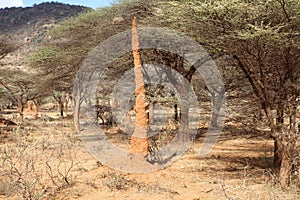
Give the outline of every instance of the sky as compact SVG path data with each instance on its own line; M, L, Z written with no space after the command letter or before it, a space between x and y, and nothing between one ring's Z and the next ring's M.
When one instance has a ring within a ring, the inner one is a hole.
M26 7L33 6L33 4L38 4L42 2L50 2L52 1L57 2L74 5L80 5L93 8L98 8L102 7L109 6L115 1L113 0L0 0L0 8L11 7Z

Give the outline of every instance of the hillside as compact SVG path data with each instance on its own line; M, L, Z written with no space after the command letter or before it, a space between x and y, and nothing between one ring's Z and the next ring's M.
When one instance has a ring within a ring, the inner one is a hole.
M87 10L88 8L84 7L65 4L53 2L49 3L47 2L36 5L32 7L20 8L10 8L0 9L0 33L7 33L19 31L20 29L24 28L26 29L30 27L39 26L49 23L55 23L63 20L69 17L75 16L82 12Z
M0 9L0 37L6 39L9 43L13 43L19 47L17 50L8 55L0 61L0 66L4 66L16 69L24 67L24 58L29 55L30 52L34 50L37 46L48 38L47 32L52 29L60 22L71 17L77 16L80 13L90 10L90 8L59 3L53 2L49 3L47 2L32 6L34 7L18 8L10 8Z

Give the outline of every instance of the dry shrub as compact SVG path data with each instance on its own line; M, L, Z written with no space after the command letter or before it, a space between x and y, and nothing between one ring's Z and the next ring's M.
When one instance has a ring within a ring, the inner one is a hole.
M73 173L77 164L76 158L74 152L74 146L73 142L58 135L51 137L48 135L34 138L29 135L23 136L23 134L11 133L15 135L16 139L15 143L10 143L0 146L0 161L1 165L0 172L0 194L8 196L17 196L23 199L45 199L54 198L57 193L62 190L75 184L76 180L76 175Z

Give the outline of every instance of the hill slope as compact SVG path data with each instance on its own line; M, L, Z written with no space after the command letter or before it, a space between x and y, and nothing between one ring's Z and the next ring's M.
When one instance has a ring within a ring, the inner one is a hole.
M0 9L0 33L8 33L12 31L15 32L22 28L27 28L31 26L38 26L47 23L52 23L56 22L61 21L69 17L78 15L80 13L89 9L85 7L52 2L48 3L43 3L36 5L32 7L20 8L10 8Z
M36 5L32 7L20 8L10 8L0 9L0 38L4 38L8 43L12 43L18 46L17 50L9 54L3 59L0 62L0 66L8 67L14 69L18 69L23 68L24 64L24 58L33 50L49 37L47 35L48 31L54 28L56 24L71 17L75 16L92 9L85 7L52 2L50 3L47 2Z

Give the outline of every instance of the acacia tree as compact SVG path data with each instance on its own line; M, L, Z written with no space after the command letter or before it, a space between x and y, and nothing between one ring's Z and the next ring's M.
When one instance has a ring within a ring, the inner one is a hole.
M64 117L64 103L66 100L66 96L65 92L55 91L53 91L53 98L57 101L58 105L58 110L61 117Z
M129 30L133 14L137 17L147 15L149 7L148 3L143 2L139 2L135 4L129 4L115 5L109 8L105 8L89 11L74 18L72 18L58 25L54 30L50 32L52 39L44 44L27 59L28 65L37 72L39 78L36 83L38 90L42 93L47 92L48 96L52 96L54 91L65 92L69 93L71 98L78 99L78 101L74 103L74 119L75 129L79 131L79 115L80 105L85 98L81 96L85 88L80 91L80 86L74 88L79 88L75 98L71 96L75 77L84 59L87 57L88 53L100 43L113 35L128 29ZM117 17L123 20L113 20ZM142 8L145 12L139 12ZM109 89L113 88L105 86Z
M2 86L2 94L5 98L18 104L18 112L21 119L23 119L23 114L24 108L28 100L35 100L38 96L38 95L35 90L33 82L31 76L25 72L19 71L14 71L6 69L3 70L0 70L1 77L0 78L0 86Z
M299 106L300 86L300 28L299 11L300 5L299 1L288 0L266 1L253 1L231 0L229 1L215 1L206 3L202 6L202 14L205 18L207 26L208 35L207 36L215 46L221 49L224 54L229 55L243 72L251 85L255 95L266 115L270 129L270 135L274 140L274 165L280 167L279 175L283 186L288 185L291 176L293 157L295 156L296 142L299 135L297 128L297 106ZM213 43L213 39L218 42Z
M70 64L68 61L71 51L62 52L56 47L52 46L50 47L41 47L38 51L31 54L27 61L30 67L35 70L36 74L36 79L34 85L36 89L40 96L46 97L50 97L52 96L58 105L60 116L63 117L64 113L64 106L66 94L71 94L73 86L73 81L77 67L77 63Z
M2 58L3 59L6 55L14 50L14 45L13 45L6 40L4 36L0 37L0 62ZM3 98L6 94L7 91L6 91L4 86L2 85L0 85L0 95L2 98L0 100L2 100L2 101L6 98ZM3 75L2 72L0 78L4 76ZM2 64L3 63L0 63L0 67ZM1 107L0 110L1 112Z
M18 48L18 45L14 43L13 43L9 40L7 36L0 36L0 60L4 58L8 53L12 52Z
M139 13L138 6L145 7L141 2L140 4L130 6L125 10L126 7L116 5L111 8L107 8L92 10L66 21L62 23L49 33L53 38L49 41L45 42L38 50L31 54L27 60L28 64L33 70L37 71L37 79L36 83L37 87L41 93L47 92L49 96L53 96L54 91L65 92L71 94L75 77L84 59L87 57L88 53L100 43L113 35L130 28L132 17L132 15L140 16L145 13ZM114 17L127 16L123 21L114 21Z
M300 22L299 18L300 12L300 2L295 0L277 0L273 1L263 0L257 0L251 1L243 0L187 1L189 2L177 1L156 1L157 10L147 22L153 25L166 26L186 33L194 38L199 42L214 56L225 56L228 61L232 63L242 71L249 82L255 96L261 107L264 111L270 128L270 135L274 140L274 166L278 166L280 169L279 175L283 186L288 185L290 179L293 159L295 153L296 143L299 134L297 128L297 120L299 101L299 83L300 77L299 72L300 68L299 64L300 50ZM245 86L239 85L240 89Z

